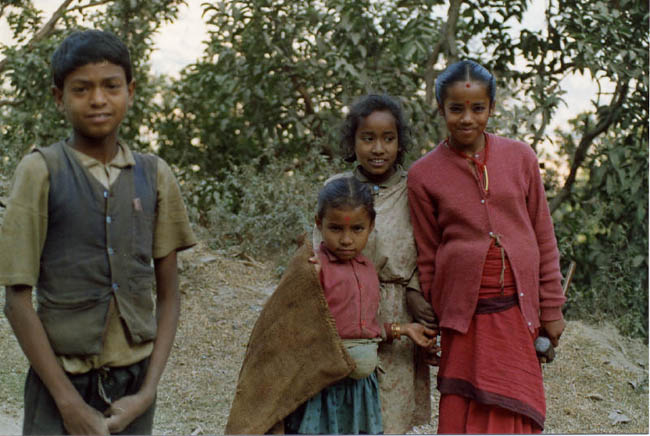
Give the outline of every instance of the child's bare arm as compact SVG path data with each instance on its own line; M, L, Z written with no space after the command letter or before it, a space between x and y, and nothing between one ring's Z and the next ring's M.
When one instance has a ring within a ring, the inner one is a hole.
M433 309L430 303L426 301L421 292L415 289L407 288L406 296L408 309L415 321L429 328L436 328L437 325Z
M62 417L65 428L71 434L82 434L105 435L109 433L106 421L101 413L87 404L74 387L58 362L52 349L43 326L32 305L32 287L19 285L6 287L6 293L5 314L10 323L18 341L30 364L43 382L52 396Z
M547 321L541 321L542 327L554 347L558 347L560 337L565 327L565 323L564 319L557 319L559 320Z
M400 330L410 338L417 345L424 348L431 348L433 345L437 335L437 331L424 326L424 325L417 323L408 323L400 325Z
M126 396L114 402L106 412L109 417L107 421L109 430L113 433L120 432L136 418L146 411L149 406L153 403L159 381L167 362L173 343L177 328L180 310L180 299L178 289L177 258L175 250L165 257L154 260L157 291L157 333L144 382L140 390L137 394Z

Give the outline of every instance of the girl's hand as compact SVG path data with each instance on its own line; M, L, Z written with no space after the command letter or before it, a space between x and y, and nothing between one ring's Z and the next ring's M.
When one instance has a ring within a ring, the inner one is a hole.
M435 348L432 348L424 350L424 356L423 361L427 364L428 364L432 366L439 366L440 361L440 357L438 354L438 350L439 352L440 348L436 346Z
M424 325L417 323L408 323L406 324L401 324L400 327L401 331L405 334L417 345L424 348L428 349L435 345L437 331L424 326Z
M319 274L320 276L321 266L320 260L317 254L313 253L312 257L311 257L308 259L309 263L315 264L314 265L314 267L318 276Z
M423 295L415 289L407 288L406 296L408 309L415 321L429 328L434 329L438 327L433 309L430 303L426 301Z
M565 322L563 318L558 320L548 321L541 321L541 326L542 330L546 333L546 335L550 340L553 346L553 347L557 347L561 336L565 327Z

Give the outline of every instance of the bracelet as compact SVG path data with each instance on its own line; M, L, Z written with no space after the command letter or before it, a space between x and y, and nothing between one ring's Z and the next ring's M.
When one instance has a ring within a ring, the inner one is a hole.
M391 329L392 337L393 339L397 339L399 340L401 336L401 328L400 324L396 323L392 323L394 324L391 324Z

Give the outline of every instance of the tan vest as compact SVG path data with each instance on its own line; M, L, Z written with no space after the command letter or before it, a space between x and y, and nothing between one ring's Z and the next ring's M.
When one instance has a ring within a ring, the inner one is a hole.
M50 182L47 235L41 258L41 263L37 287L38 313L55 353L69 355L90 355L100 353L110 298L115 295L119 312L131 341L137 343L153 340L156 334L153 294L154 273L152 263L153 229L156 201L156 160L155 156L133 153L136 166L124 168L108 190L82 166L62 141L48 147L36 149L43 156L49 171Z

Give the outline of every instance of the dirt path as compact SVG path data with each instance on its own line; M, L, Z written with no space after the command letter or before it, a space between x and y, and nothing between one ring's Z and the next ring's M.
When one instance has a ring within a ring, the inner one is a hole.
M4 413L0 413L0 435L19 435L22 433L22 429L21 425L22 417L18 417L6 415Z
M154 430L156 434L198 435L223 433L247 340L254 323L267 298L273 291L278 279L271 266L246 257L226 258L201 246L181 255L182 271L181 277L182 315L172 355L160 385ZM556 361L544 367L545 384L547 395L547 419L545 433L648 433L648 347L640 341L621 337L608 325L590 326L574 321L569 322ZM0 434L20 434L22 392L26 363L4 317L0 315L0 348L3 358L0 365ZM435 433L436 416L432 416L432 425L412 429L412 433Z

